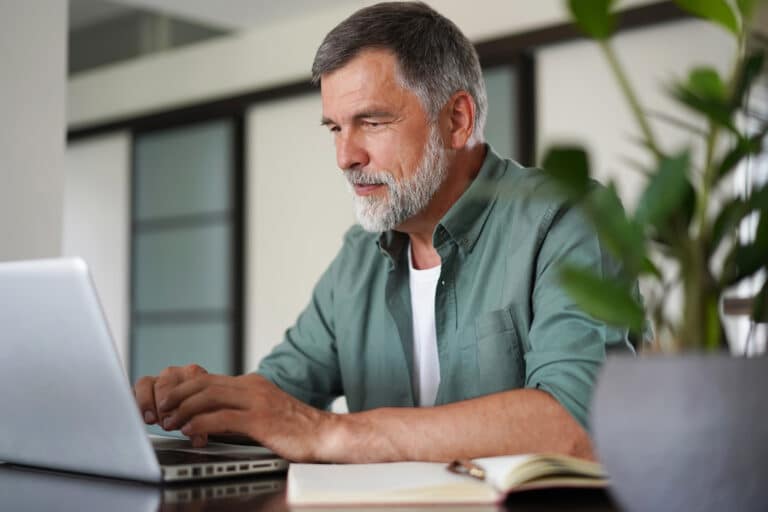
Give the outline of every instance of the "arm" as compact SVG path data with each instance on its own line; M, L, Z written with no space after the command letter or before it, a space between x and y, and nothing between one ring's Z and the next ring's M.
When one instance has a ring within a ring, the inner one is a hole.
M552 396L545 392L533 389L521 389L497 393L478 398L431 408L384 408L332 418L329 422L330 427L320 443L316 459L323 461L350 462L396 461L401 460L448 461L458 458L471 458L513 453L554 452L585 458L594 458L589 438L586 432Z
M197 437L213 433L241 433L258 440L279 454L291 460L356 463L379 461L418 460L447 461L455 458L488 456L505 453L556 452L587 458L593 457L588 436L584 430L556 400L546 392L532 389L513 390L446 405L428 408L383 408L352 414L335 414L311 407L287 394L259 375L236 377L201 375L178 385L158 407L171 418L169 428L181 428L184 434Z

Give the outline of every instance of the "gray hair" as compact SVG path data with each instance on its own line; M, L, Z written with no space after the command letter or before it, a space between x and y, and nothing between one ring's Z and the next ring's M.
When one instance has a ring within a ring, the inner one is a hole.
M402 85L416 94L433 122L443 107L453 94L459 91L467 91L475 102L475 111L473 140L482 142L487 110L487 97L481 69L475 48L455 24L422 2L385 2L364 8L354 13L328 33L318 49L312 67L312 82L318 85L322 75L336 70L344 66L360 52L366 49L383 49L391 51L398 60L398 77Z

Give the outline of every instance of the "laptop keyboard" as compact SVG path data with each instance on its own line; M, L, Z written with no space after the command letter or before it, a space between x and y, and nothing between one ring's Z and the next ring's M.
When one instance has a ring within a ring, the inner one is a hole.
M207 464L208 463L223 463L237 461L249 461L258 460L275 459L275 455L247 453L241 454L230 452L221 455L198 453L190 451L160 449L155 451L158 460L161 465Z

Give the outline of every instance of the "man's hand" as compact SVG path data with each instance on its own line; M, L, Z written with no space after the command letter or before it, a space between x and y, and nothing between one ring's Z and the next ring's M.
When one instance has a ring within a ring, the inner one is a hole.
M207 371L198 365L188 365L183 367L169 367L162 371L157 377L147 376L140 378L135 385L134 392L139 409L146 424L158 424L167 430L171 430L164 425L169 414L160 412L157 405L164 401L170 391L180 384L199 375L206 375ZM204 446L207 442L207 436L190 438L194 446Z
M261 376L252 374L235 377L208 374L203 372L187 378L181 379L166 393L155 396L159 417L163 417L163 427L167 429L181 428L181 432L193 439L207 438L208 434L220 434L233 433L246 435L260 442L281 456L294 461L319 461L322 447L333 423L335 415L309 406L292 397Z

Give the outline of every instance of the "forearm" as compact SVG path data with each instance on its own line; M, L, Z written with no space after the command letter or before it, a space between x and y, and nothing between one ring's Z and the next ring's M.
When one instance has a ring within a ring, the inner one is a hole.
M548 452L562 453L585 458L594 458L588 434L552 396L541 390L523 389L498 393L479 398L436 407L420 408L384 408L358 413L331 416L323 430L317 456L322 461L358 463L406 460L439 461L517 453Z

